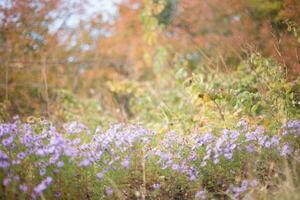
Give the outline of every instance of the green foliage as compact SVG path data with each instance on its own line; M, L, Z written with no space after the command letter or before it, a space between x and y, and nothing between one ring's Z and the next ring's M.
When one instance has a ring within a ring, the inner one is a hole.
M257 54L253 54L249 59L241 63L236 71L229 74L222 74L218 73L205 77L201 74L195 74L190 80L191 84L187 86L194 102L201 100L201 103L208 105L211 101L223 110L220 110L221 117L225 119L230 118L231 113L235 113L238 117L246 116L250 116L252 119L265 120L265 122L270 120L279 122L288 117L299 117L299 110L295 104L296 100L292 104L290 97L295 98L296 94L297 83L296 82L292 84L285 81L283 69L270 59L266 59ZM277 116L273 116L275 112Z
M251 14L251 16L259 27L261 25L263 21L266 21L270 23L275 31L286 31L286 24L283 22L287 19L286 18L283 13L285 4L285 0L262 0L264 1L258 0L248 0L248 3L250 8L249 10Z
M264 18L267 18L274 22L280 20L281 20L280 11L283 7L283 0L247 0L247 1L250 6L252 10L252 14L253 16L256 20L260 20Z
M291 33L296 38L298 43L300 44L300 27L296 22L290 21L288 21L286 22L287 26L287 31Z
M8 117L8 115L6 107L4 103L0 103L0 122L1 122L7 119Z
M53 115L60 119L64 121L71 121L76 120L81 121L85 123L91 127L94 128L100 124L103 125L108 125L108 122L114 122L115 118L109 113L105 111L101 105L101 102L97 101L93 99L80 99L73 94L67 90L59 90L55 92L57 96L55 105L59 105L55 109Z
M273 60L264 58L258 54L253 54L246 60L240 63L236 70L229 73L223 73L219 72L204 74L199 72L189 73L188 64L184 59L176 62L173 70L166 73L159 73L159 78L157 83L146 82L137 86L141 90L131 101L131 106L133 114L131 121L142 123L152 128L154 127L159 130L164 130L170 128L175 129L179 131L188 132L195 127L201 127L204 129L231 127L235 126L236 122L242 118L244 118L256 124L261 124L275 128L288 119L300 117L299 100L299 79L292 82L286 82L284 70Z
M167 26L171 21L174 15L175 15L177 3L178 0L164 0L165 2L165 6L162 12L159 13L156 17L158 20L159 24L161 24Z

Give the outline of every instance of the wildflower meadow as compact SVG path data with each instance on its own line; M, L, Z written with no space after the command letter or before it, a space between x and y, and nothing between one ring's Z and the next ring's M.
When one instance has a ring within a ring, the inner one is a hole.
M0 0L0 200L160 200L300 200L300 1L295 0Z

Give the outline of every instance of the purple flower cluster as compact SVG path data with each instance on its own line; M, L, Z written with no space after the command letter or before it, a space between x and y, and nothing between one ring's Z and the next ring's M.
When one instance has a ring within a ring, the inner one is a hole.
M18 119L12 123L4 123L0 124L0 141L3 145L0 149L0 167L6 176L3 181L3 184L8 187L12 182L12 177L18 176L17 172L15 171L16 167L28 166L29 162L35 172L36 170L41 178L46 176L48 170L56 171L56 168L60 168L64 166L64 161L62 160L66 157L70 160L74 160L78 153L78 149L74 142L61 134L56 129L51 123L44 121L43 123L37 124L22 123ZM36 198L52 183L52 177L49 176L36 186L37 187L32 188L32 197ZM13 179L19 186L20 192L25 192L29 191L29 188L23 180L24 179Z
M160 189L160 184L158 183L156 183L152 185L153 189L157 190Z
M247 191L252 188L255 188L258 184L257 180L243 180L239 186L236 186L230 185L226 192L228 195L232 196L236 199L239 199L241 196L242 195Z
M225 129L217 132L195 133L185 135L172 131L162 134L157 134L140 126L120 124L113 124L104 132L99 126L92 135L86 125L76 122L64 124L62 130L58 129L49 122L45 121L38 123L23 123L18 119L11 123L0 123L0 173L5 175L1 183L6 187L16 184L19 191L25 193L31 192L32 198L37 198L55 181L51 174L56 174L67 165L75 165L78 169L92 167L96 169L95 178L102 181L108 172L118 169L132 169L133 157L143 155L146 162L154 160L156 165L162 170L167 169L187 175L191 181L196 180L201 174L201 170L209 165L219 165L225 162L234 162L236 153L259 153L263 150L273 150L282 156L290 155L296 151L285 137L289 135L299 136L300 121L295 120L289 122L282 127L283 132L276 135L268 135L262 126L251 128L244 120L239 124L239 128L232 130ZM25 180L16 168L30 165L37 179L29 184ZM253 185L252 182L242 182L240 187L229 186L228 192L236 196L240 195ZM201 191L196 193L196 199L205 199L205 192ZM112 195L113 191L107 187L106 195ZM154 184L153 189L160 189L160 184Z
M131 165L131 156L139 150L138 148L133 148L137 145L143 146L141 148L146 148L154 137L154 132L145 129L139 126L120 124L115 124L110 126L110 128L104 132L98 127L95 132L90 143L85 144L81 145L79 154L78 158L80 158L79 166L83 167L87 167L93 165L95 165L102 170L97 173L97 179L102 180L106 173L119 167L129 169Z
M43 191L47 189L50 184L52 183L53 179L50 177L48 177L46 178L32 190L34 191L33 196L34 197L36 197L40 195Z
M105 192L107 196L111 196L113 193L113 189L109 187L108 186L105 190Z
M234 151L240 144L237 140L239 139L241 133L238 131L234 130L230 130L225 129L223 132L220 137L216 137L213 143L208 144L206 150L206 154L202 161L202 166L206 166L207 162L210 158L212 158L214 164L218 164L220 160L220 156L222 156L227 160L232 160Z
M23 123L18 119L12 123L0 123L0 141L2 145L0 147L0 169L6 176L2 181L3 185L9 187L13 181L16 182L20 191L26 193L29 191L33 191L31 195L35 198L42 194L50 185L54 180L47 174L55 174L67 164L73 164L78 166L79 168L93 166L97 167L102 170L94 175L100 180L104 178L106 173L117 168L129 169L131 165L131 157L134 153L135 146L139 144L142 148L146 148L154 137L154 132L145 129L139 126L120 124L111 125L104 133L100 127L96 129L94 134L90 134L89 129L81 123L75 122L64 124L61 132L49 122L45 122L38 124ZM31 183L27 186L23 178L14 179L18 174L16 167L28 166L28 164L32 166L39 179L43 178L42 182L37 182L35 188Z
M283 126L284 130L283 135L293 134L294 135L299 136L300 134L300 121L298 120L292 120L290 121L289 121Z
M160 165L162 169L171 169L174 171L182 173L189 175L190 179L193 180L197 177L197 172L192 165L191 167L185 158L190 157L189 140L186 136L175 133L177 132L170 131L172 132L167 132L164 136L164 137L155 148L148 152L148 157L149 157L153 156L158 158L156 164Z
M201 167L206 167L210 163L214 165L220 164L220 161L227 162L233 162L235 154L240 153L244 154L251 153L260 153L264 150L268 150L272 149L278 153L278 155L285 156L293 153L294 151L291 145L284 139L284 135L278 133L278 135L269 135L262 126L259 126L251 129L250 125L243 121L238 124L238 128L234 130L225 129L217 133L210 132L202 133L196 133L188 135L183 135L173 132L169 132L164 135L164 137L154 149L152 149L151 154L158 157L157 164L161 166L162 169L171 169L186 174L191 180L195 180L200 175L199 168L199 162ZM291 123L287 123L288 127L294 130L293 135L298 129L299 121L294 121Z
M195 193L195 199L198 200L196 199L201 200L206 200L207 199L206 196L206 192L204 191L199 191Z

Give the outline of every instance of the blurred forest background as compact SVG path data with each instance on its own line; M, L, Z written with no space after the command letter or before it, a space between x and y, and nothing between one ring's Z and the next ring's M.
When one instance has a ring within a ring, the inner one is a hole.
M270 96L279 91L289 95L283 98L294 115L298 114L299 103L300 45L300 1L296 0L121 0L117 1L61 0L0 0L0 118L5 121L15 115L26 117L31 115L47 117L54 121L79 120L92 125L113 121L144 123L151 127L188 126L182 122L193 123L200 127L213 117L218 124L220 119L226 122L235 116L248 116L253 119L263 119L263 124L275 118L271 115L280 109ZM232 95L231 91L236 85L240 95ZM273 66L280 66L278 71L274 72ZM101 5L108 2L109 6L105 9ZM210 111L206 113L208 106Z

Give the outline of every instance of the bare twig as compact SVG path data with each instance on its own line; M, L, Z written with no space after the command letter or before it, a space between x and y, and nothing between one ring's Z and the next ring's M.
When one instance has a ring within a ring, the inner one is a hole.
M41 73L44 85L45 93L46 108L46 112L49 117L49 99L48 88L47 79L46 68L46 64L45 59L43 59L43 63L41 67Z
M220 106L219 105L214 99L213 102L216 106L218 110L220 116L223 121L225 121L225 118Z
M8 88L8 78L9 74L8 69L9 71L8 65L5 65L6 69L5 80L5 100L8 101L8 96L9 98L8 91L9 93Z
M142 193L142 200L145 200L146 198L146 173L145 158L145 154L144 149L143 147L142 158L142 162L143 178Z

